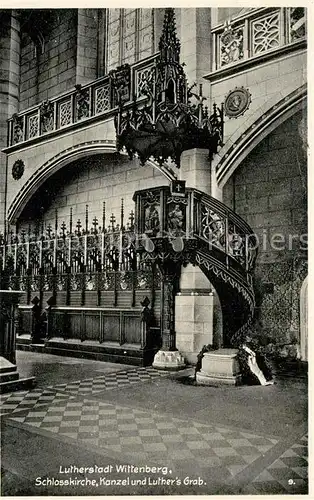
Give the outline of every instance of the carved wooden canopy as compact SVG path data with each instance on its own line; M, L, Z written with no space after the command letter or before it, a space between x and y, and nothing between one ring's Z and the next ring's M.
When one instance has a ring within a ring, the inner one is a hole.
M128 78L120 79L120 73L127 73L127 64L114 71L117 76L112 80L118 97L118 111L115 121L117 140L117 150L126 149L131 159L136 153L143 165L151 156L161 165L170 157L179 166L182 152L189 149L198 148L208 149L210 158L217 152L217 148L222 145L223 135L223 108L219 109L215 104L211 115L205 106L201 86L199 95L192 93L192 89L195 85L189 88L183 66L180 62L180 43L176 34L174 8L166 8L162 33L159 43L159 49L160 53L151 71L140 97L134 95L132 104L126 102ZM196 104L190 103L193 97Z

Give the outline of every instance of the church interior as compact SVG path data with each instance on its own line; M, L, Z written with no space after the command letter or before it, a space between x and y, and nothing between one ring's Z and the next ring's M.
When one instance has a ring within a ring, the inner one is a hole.
M0 9L0 149L0 359L2 496L47 495L308 494L307 411L308 332L307 152L307 9L298 7L224 8L156 8Z

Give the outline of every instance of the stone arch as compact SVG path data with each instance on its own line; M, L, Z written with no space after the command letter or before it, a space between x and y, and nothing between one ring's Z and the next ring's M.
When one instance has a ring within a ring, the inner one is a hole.
M300 352L302 361L308 361L308 277L307 275L302 284L300 292Z
M260 108L250 119L248 126L241 135L238 130L230 137L213 162L213 167L216 171L217 185L221 190L247 155L267 136L280 125L290 117L302 109L306 98L306 86L304 85L280 100L281 94L276 97L275 104L262 113Z
M113 141L104 140L102 141L92 141L78 144L59 153L40 166L23 186L11 203L8 210L8 221L12 224L17 220L26 205L34 194L47 179L53 174L75 160L90 156L97 155L103 153L108 154L117 153L116 147ZM165 167L160 167L155 161L148 161L147 163L157 169L165 176L168 181L174 180L175 176ZM127 155L124 152L120 154Z

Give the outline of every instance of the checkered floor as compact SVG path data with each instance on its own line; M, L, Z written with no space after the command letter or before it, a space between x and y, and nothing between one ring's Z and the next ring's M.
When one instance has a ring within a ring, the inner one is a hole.
M263 471L259 476L254 479L251 493L261 493L266 494L270 493L274 494L279 493L284 494L307 493L308 461L308 439L306 434L296 443L288 449L276 460Z
M152 368L137 368L135 369L127 370L105 374L98 377L81 380L69 383L70 384L61 384L47 388L51 389L68 392L74 395L80 395L85 396L91 394L95 394L110 389L114 389L127 386L127 385L150 381L158 378L167 376L167 372L163 371L159 371Z
M128 386L126 385L150 381L167 376L167 372L156 370L152 368L137 368L124 371L110 373L102 375L98 377L75 381L67 384L59 384L54 386L50 386L46 389L39 388L29 391L18 391L14 393L0 395L0 415L2 415L26 409L30 409L38 405L49 403L54 403L60 400L67 399L67 392L73 396L86 396L96 394L105 390L114 389Z
M5 394L1 394L0 409L0 415L4 415L23 410L27 409L28 410L34 407L48 404L53 405L63 400L67 400L69 397L68 395L50 390L39 388L28 391L18 391L13 393ZM70 395L71 399L74 398Z
M241 432L215 426L206 425L195 421L175 418L166 415L84 399L80 401L73 401L69 400L45 407L35 407L30 411L11 417L11 420L35 427L73 439L98 448L102 448L118 453L122 453L124 457L143 460L145 462L153 457L163 465L168 458L174 467L182 465L182 461L193 461L200 469L216 467L224 470L224 475L232 476L243 470L246 466L268 451L276 444L277 440L258 436L251 433Z
M276 460L274 460L277 447L282 445L282 440L226 427L199 422L190 417L176 418L171 415L149 410L133 408L92 399L103 391L156 380L160 377L166 377L168 373L150 368L135 368L64 384L1 395L1 412L11 423L39 434L82 446L115 457L124 463L146 464L151 463L167 466L180 476L185 470L189 476L193 468L200 477L212 477L222 484L226 481L236 481L246 474L245 468L254 465L250 483L242 489L244 494L298 494L307 492L307 440L305 436L279 456L283 448L279 449ZM271 457L266 468L262 463L269 452Z

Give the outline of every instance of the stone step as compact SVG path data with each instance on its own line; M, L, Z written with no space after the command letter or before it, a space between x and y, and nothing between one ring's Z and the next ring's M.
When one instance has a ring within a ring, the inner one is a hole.
M10 373L14 371L16 371L16 369L17 369L15 365L11 365L13 366L0 366L0 378L2 374L5 374Z
M15 364L9 361L9 360L2 356L0 356L0 375L3 374L14 372L17 370L15 369L17 369Z
M8 382L13 380L17 380L19 379L19 375L15 367L15 371L14 371L7 373L1 373L0 376L0 384L3 383Z
M16 344L24 344L28 345L31 344L31 337L29 336L17 336L16 339Z
M81 343L77 343L62 341L48 341L45 345L41 344L17 344L17 350L36 352L59 355L60 356L66 356L84 359L91 359L99 361L104 361L118 363L128 364L136 366L149 366L152 364L156 350L141 350L140 347L136 348L129 346L113 346L96 343L94 345Z
M0 383L0 394L3 393L12 392L20 390L32 389L35 385L35 377L30 377L26 378L22 378L17 380L13 380Z

